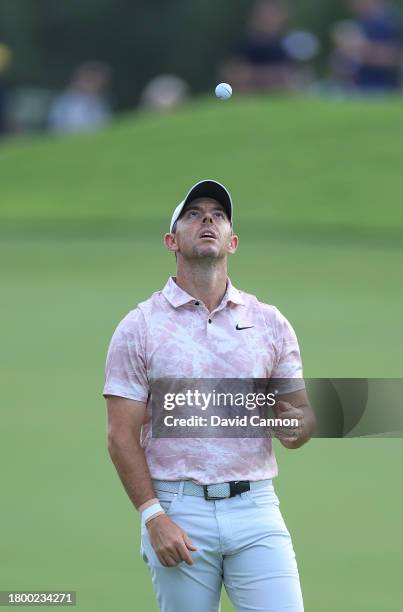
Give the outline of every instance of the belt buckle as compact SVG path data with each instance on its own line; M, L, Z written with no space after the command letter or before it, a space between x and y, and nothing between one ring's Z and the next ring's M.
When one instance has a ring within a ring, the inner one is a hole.
M230 491L229 496L224 497L210 496L208 492L208 485L203 485L204 497L207 500L219 500L231 498L238 494L241 494L250 490L250 481L232 481L227 483Z
M208 486L210 485L203 485L204 496L205 500L209 501L226 499L225 497L221 497L209 496L208 490Z
M235 495L240 494L246 492L250 490L250 482L248 481L233 481L229 483L230 489L230 497L234 497Z

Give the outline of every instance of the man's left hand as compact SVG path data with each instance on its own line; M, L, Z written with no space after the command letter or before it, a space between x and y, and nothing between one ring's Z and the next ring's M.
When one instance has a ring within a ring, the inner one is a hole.
M297 420L298 424L291 426L279 426L271 428L275 436L281 441L287 443L293 443L300 439L305 430L305 416L302 408L293 406L291 403L284 401L278 400L274 406L273 411L277 419Z
M296 419L297 423L295 427L285 426L271 428L273 432L274 436L278 438L283 446L289 449L297 449L306 443L312 436L316 428L316 419L310 403L305 389L279 395L273 408L273 413L276 418L287 419Z

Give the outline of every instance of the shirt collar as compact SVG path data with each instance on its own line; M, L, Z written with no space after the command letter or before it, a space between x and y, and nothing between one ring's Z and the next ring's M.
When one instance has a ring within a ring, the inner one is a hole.
M227 284L227 290L225 296L224 294L224 299L238 305L245 305L245 303L240 291L233 286L229 278L228 277Z
M196 299L181 288L175 283L174 277L170 277L162 291L164 296L170 303L173 307L177 308L183 305L196 300ZM240 305L245 305L241 293L232 284L229 278L227 280L227 290L220 305L225 305L229 302Z

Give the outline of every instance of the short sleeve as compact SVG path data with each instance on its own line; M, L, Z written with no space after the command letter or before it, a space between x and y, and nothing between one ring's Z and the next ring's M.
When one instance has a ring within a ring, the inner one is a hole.
M289 321L275 308L276 347L277 349L277 359L272 372L272 378L283 379L281 392L286 393L306 388L303 378L303 370L299 346L296 334ZM291 381L288 379L301 379Z
M129 313L118 325L112 337L107 354L105 370L105 383L102 395L114 395L138 401L146 401L148 397L149 387L146 369L145 338L145 323L143 313L137 308Z

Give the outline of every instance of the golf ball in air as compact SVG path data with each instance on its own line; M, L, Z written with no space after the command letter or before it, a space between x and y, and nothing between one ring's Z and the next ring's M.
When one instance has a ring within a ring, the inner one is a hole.
M227 99L231 97L232 95L232 86L227 83L221 83L216 86L215 91L215 95L220 99Z

